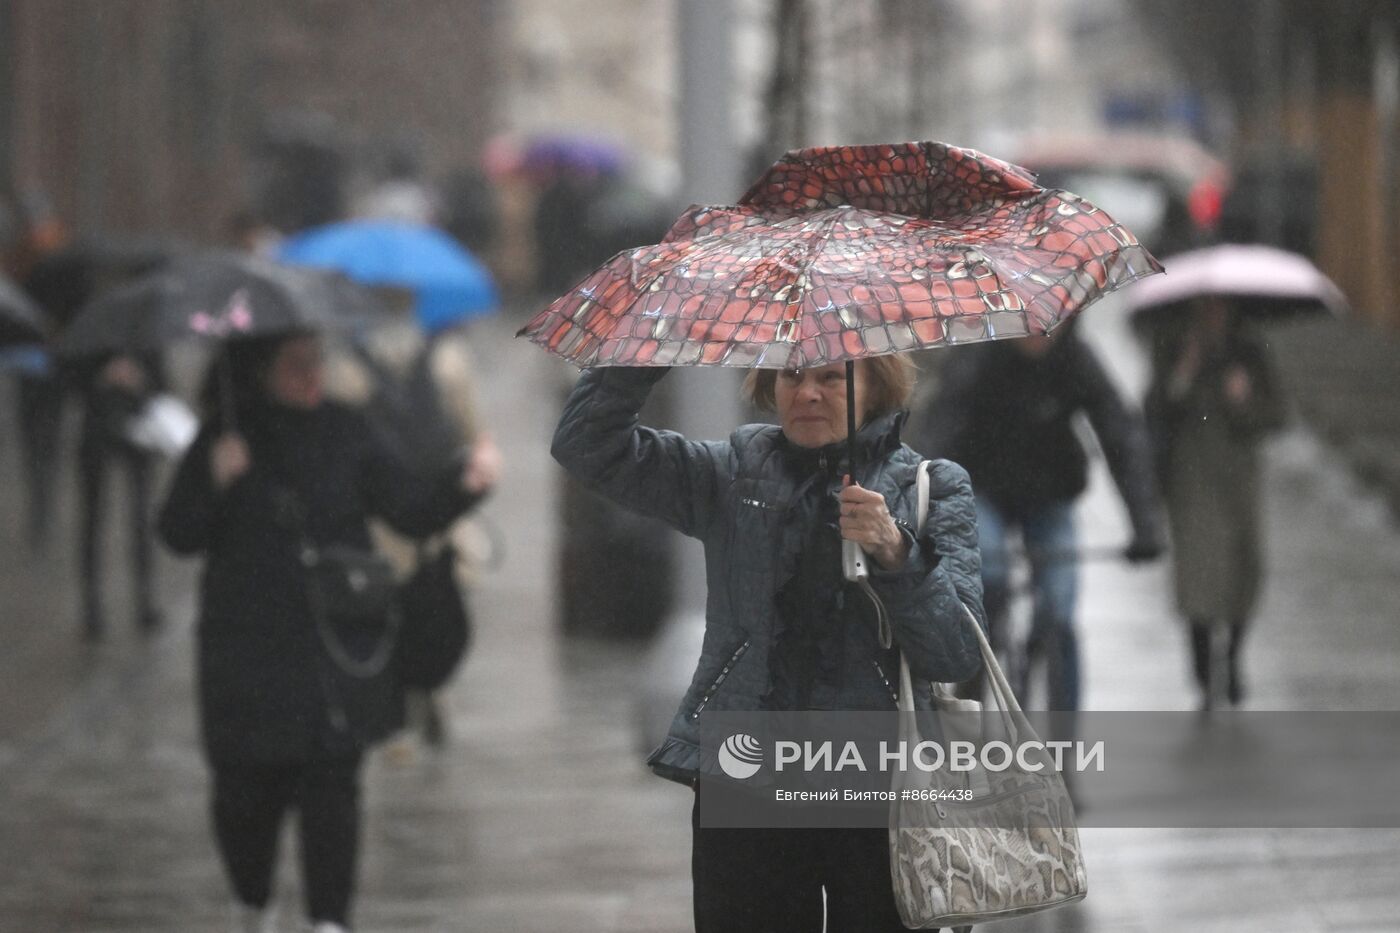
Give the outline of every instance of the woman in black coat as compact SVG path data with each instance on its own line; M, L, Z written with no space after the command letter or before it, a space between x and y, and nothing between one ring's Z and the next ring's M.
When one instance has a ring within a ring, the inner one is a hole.
M482 490L481 477L459 466L425 489L353 411L322 401L322 352L314 334L293 334L230 344L226 352L233 393L220 407L236 412L236 428L219 415L211 417L183 460L159 519L160 535L177 554L205 556L198 630L198 676L202 737L213 774L213 820L216 839L239 903L241 929L257 930L267 919L280 823L288 809L298 808L308 912L318 932L347 927L358 845L358 779L363 751L399 726L402 700L390 674L355 678L333 659L309 602L307 571L300 560L305 544L371 549L366 519L376 514L412 537L437 532L468 507Z

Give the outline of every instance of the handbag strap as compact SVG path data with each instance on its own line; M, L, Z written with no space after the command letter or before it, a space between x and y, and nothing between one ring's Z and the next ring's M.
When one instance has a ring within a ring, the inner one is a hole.
M287 483L277 483L276 491L290 507L298 535L303 578L311 616L320 640L330 659L344 674L357 679L369 679L379 676L387 667L392 659L397 643L402 620L398 605L391 600L383 633L370 653L363 659L355 657L333 630L325 602L325 595L312 570L322 560L323 550L311 538L308 528L306 507L300 496Z
M356 658L335 633L326 608L324 594L313 573L304 574L311 613L320 639L332 662L345 674L356 679L369 679L379 676L387 667L393 657L402 623L401 611L396 601L390 600L383 632L366 658ZM302 557L303 566L310 571L313 562L320 559L320 552L306 542Z
M966 604L959 600L963 615L976 637L993 695L1008 736L1016 736L1025 722L1021 708L980 624ZM919 464L916 487L916 527L921 533L927 520L931 497L928 467L932 461L925 460ZM957 700L949 685L934 683L934 692L940 706L952 711L975 712L981 709L981 704L972 700ZM901 711L913 712L912 676L905 656L901 651L900 672L899 707Z

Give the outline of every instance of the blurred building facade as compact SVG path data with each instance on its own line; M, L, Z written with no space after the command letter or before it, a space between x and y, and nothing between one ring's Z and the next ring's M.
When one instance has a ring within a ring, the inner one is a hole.
M1316 219L1311 246L1321 267L1342 287L1359 313L1379 324L1400 330L1400 5L1392 0L1349 0L1344 4L1315 0L1135 0L1195 85L1229 109L1235 129L1230 156L1259 177L1252 239L1288 242L1290 217L1302 201ZM1294 170L1300 160L1307 166L1305 174Z
M73 227L128 232L162 231L207 238L219 236L230 214L260 199L286 209L285 197L296 192L295 179L273 177L303 156L306 177L319 176L322 189L306 195L313 201L338 198L336 173L348 170L346 152L383 137L418 143L425 169L440 171L475 160L492 129L503 51L498 38L501 5L495 0L416 0L408 7L371 0L3 0L0 4L0 171L16 188L44 190ZM311 203L307 217L339 206Z
M566 133L604 138L628 150L667 160L674 156L675 32L674 0L598 0L585 4L554 0L517 0L509 8L507 37L515 51L504 66L503 124L523 136Z
M47 193L61 216L80 229L218 236L232 211L259 203L284 227L327 219L352 195L364 151L387 140L414 151L425 176L436 179L473 165L494 133L580 133L611 140L636 157L653 188L663 192L677 177L677 0L414 0L409 4L351 0L0 0L0 180ZM1089 133L1117 120L1196 137L1234 162L1245 187L1243 236L1312 252L1367 317L1400 328L1400 36L1400 4L1390 0L1133 0L888 0L864 5L828 0L734 0L734 132L750 176L788 147L929 137L1012 155L1022 134Z

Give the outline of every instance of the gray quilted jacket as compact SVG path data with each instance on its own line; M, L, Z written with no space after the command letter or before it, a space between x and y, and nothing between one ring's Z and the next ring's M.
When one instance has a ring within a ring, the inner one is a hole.
M707 577L706 629L699 664L665 741L647 760L657 774L685 782L714 769L714 750L701 748L699 722L706 710L759 710L771 687L769 656L781 624L773 597L793 569L804 531L785 519L787 507L807 477L792 468L800 459L775 425L748 425L738 428L727 442L694 442L674 433L639 426L639 410L665 369L599 368L585 371L569 397L553 441L552 454L576 478L626 508L656 518L703 542ZM925 529L912 541L907 566L898 572L873 572L870 580L891 618L896 647L904 652L916 679L953 683L971 678L980 668L980 654L959 602L966 604L982 624L980 566L972 492L966 471L949 461L934 461L931 467L931 503ZM816 709L892 710L898 654L881 650L872 615L867 624L845 625L837 686L813 698ZM907 537L915 538L917 453L897 440L902 413L874 420L858 433L858 442L878 457L863 470L862 485L881 493ZM847 602L854 605L868 602L857 592Z

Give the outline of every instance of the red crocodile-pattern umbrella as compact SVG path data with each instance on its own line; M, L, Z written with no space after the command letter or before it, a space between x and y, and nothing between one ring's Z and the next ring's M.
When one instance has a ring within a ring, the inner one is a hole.
M809 367L895 352L1048 332L1104 293L1162 268L1129 231L1100 209L1069 192L1038 187L1028 171L977 152L934 142L793 150L772 166L734 207L693 207L678 219L661 243L621 252L532 319L519 333L579 366L654 366Z

